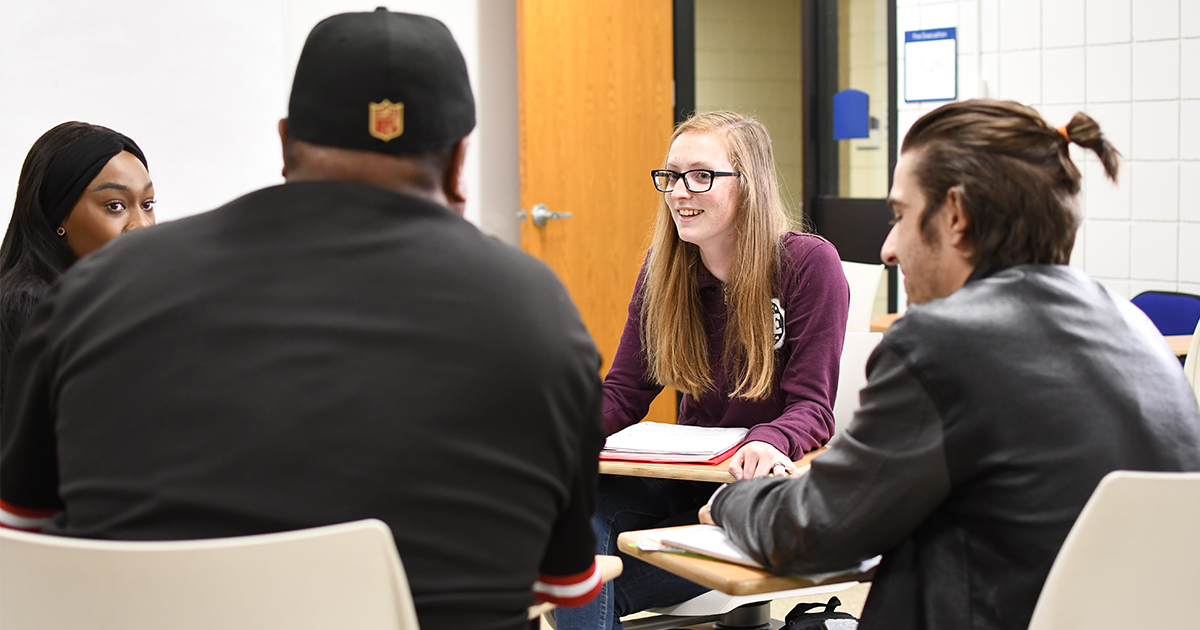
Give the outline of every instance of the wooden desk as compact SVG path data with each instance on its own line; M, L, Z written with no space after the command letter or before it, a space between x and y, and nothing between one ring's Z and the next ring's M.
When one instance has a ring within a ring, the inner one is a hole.
M1174 335L1164 337L1174 354L1179 357L1183 357L1187 355L1189 351L1192 339L1192 335ZM902 316L901 314L887 314L872 317L870 327L871 332L886 332L894 322Z
M1164 337L1173 352L1176 356L1183 357L1188 354L1192 341L1193 335L1175 335Z
M595 560L600 570L602 583L606 583L613 580L621 574L623 570L623 562L618 556L604 555L596 555ZM555 608L555 604L547 602L542 602L529 607L527 614L529 620L536 619L544 613Z
M721 483L730 483L736 480L728 471L728 459L717 463L703 464L659 463L607 460L600 460L598 471L602 474L698 481ZM827 447L823 447L807 453L800 459L794 462L797 467L803 469L808 466L812 458L825 451Z
M873 316L870 321L870 332L886 332L894 322L902 316L902 314L894 313L886 314Z
M850 572L816 577L796 576L779 576L763 570L695 556L657 551L644 551L637 548L637 544L659 530L628 531L619 535L618 544L620 551L706 587L736 596L751 595L831 584L859 581L869 581L874 573L874 569L863 572Z

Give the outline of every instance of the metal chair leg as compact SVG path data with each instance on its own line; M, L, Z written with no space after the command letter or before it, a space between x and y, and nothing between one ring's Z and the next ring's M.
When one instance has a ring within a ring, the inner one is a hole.
M714 626L718 630L772 630L770 601L756 603L744 605L726 613L722 617Z

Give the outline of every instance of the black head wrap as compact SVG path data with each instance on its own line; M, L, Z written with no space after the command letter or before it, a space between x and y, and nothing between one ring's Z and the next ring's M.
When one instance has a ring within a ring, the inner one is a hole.
M112 158L123 151L129 151L148 168L144 154L133 140L115 131L104 129L98 130L70 144L53 157L50 162L39 190L39 201L50 228L56 229L67 217L86 188Z

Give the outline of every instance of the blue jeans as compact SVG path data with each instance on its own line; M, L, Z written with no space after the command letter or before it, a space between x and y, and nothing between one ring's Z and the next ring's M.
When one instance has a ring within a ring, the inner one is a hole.
M617 535L626 531L697 523L697 510L706 503L719 484L634 477L604 475L600 478L596 512L592 519L592 526L596 536L598 554L619 555L624 563L624 570L616 580L605 585L598 596L590 603L576 608L558 608L555 615L557 630L623 630L620 617L650 608L674 605L706 592L706 588L657 568L617 551Z

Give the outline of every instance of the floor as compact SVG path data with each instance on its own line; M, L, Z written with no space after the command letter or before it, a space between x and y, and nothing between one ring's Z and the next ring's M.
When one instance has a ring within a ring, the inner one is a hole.
M841 592L830 594L822 594L810 597L803 597L780 599L772 602L772 620L783 620L796 604L803 602L815 602L826 603L831 597L836 596L842 603L836 610L848 612L856 617L860 617L870 587L870 583L863 583ZM542 630L551 630L550 626L542 619Z
M856 617L860 617L870 587L870 583L861 583L856 586L841 592L830 594L823 594L811 597L801 597L776 600L772 602L772 618L783 620L787 614L797 603L806 602L827 602L831 597L835 596L841 601L841 605L837 607L838 611L848 612Z

